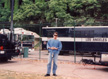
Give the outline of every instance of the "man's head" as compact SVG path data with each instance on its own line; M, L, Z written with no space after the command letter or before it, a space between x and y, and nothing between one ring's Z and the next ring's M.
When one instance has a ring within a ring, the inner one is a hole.
M54 32L53 37L55 39L57 39L58 35L58 33L56 32Z

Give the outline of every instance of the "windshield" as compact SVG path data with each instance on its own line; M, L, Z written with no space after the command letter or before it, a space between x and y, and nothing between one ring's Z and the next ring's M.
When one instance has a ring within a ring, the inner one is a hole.
M28 42L34 41L34 36L32 35L23 35L22 37L22 41L30 41Z
M32 35L27 35L15 34L15 40L18 41L30 42L34 41L34 36Z

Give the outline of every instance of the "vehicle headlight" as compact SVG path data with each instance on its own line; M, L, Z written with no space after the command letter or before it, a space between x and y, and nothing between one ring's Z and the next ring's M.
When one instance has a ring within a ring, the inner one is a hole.
M17 48L19 47L15 47L15 50L19 49Z
M5 52L4 51L0 51L0 54L4 54Z

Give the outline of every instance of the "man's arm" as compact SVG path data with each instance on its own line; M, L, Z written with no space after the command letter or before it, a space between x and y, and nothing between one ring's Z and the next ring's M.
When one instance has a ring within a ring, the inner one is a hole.
M51 42L49 40L47 43L47 49L50 49L51 48L49 43Z
M59 48L53 47L52 47L49 49L56 50Z
M62 49L62 45L61 41L59 41L59 45L58 50L60 51Z

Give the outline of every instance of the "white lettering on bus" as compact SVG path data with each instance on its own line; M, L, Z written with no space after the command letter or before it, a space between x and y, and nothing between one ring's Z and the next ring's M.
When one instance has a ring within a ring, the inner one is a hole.
M90 42L94 41L92 42L98 42L96 41L103 42L107 42L107 38L87 38L86 41Z

